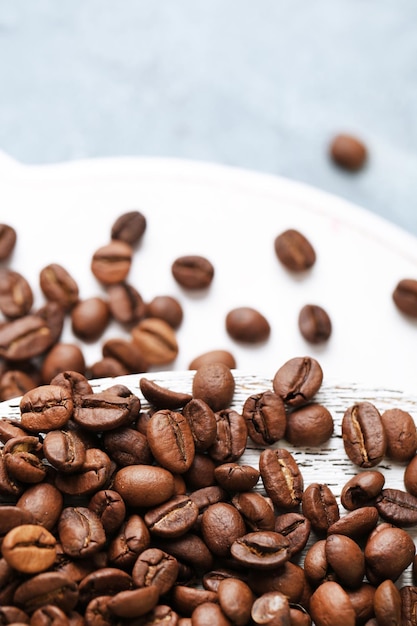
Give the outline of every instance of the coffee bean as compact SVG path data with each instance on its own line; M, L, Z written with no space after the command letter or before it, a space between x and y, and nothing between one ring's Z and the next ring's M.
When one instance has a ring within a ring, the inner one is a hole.
M294 509L301 504L304 486L303 478L300 469L291 453L284 448L276 448L278 449L267 448L261 452L259 460L259 468L261 476L266 492L276 506L281 510L286 511Z
M302 510L303 514L310 522L312 529L319 535L327 533L329 527L339 519L340 514L336 498L328 485L320 483L310 483L303 492L302 501Z
M235 387L235 380L230 368L222 363L216 362L204 364L195 372L192 383L192 392L193 398L202 400L207 403L213 411L219 411L228 408L233 398Z
M128 590L133 588L133 580L129 573L117 568L108 567L104 567L99 570L93 571L86 575L79 583L79 601L81 605L85 607L93 598L101 596L107 593L114 595L124 590Z
M383 625L388 623L395 624L401 624L401 611L402 603L400 591L391 580L386 580L381 582L375 590L374 599L374 612L379 624Z
M405 626L414 626L417 622L416 616L417 614L417 588L411 585L406 585L400 589L401 605L401 617L402 621L401 623Z
M75 407L73 417L75 422L82 428L92 432L107 431L131 424L140 409L140 400L134 393L124 398L108 390L102 392L84 395L81 403Z
M175 411L165 410L159 410L154 413L148 423L147 428L147 436L150 449L153 455L160 465L172 472L181 474L187 471L190 467L193 461L195 453L195 449L193 437L189 423L183 415Z
M394 302L399 311L414 318L417 317L417 279L406 278L400 280L395 287L392 296Z
M24 276L17 272L7 268L0 268L0 310L6 318L13 319L21 317L30 313L34 301L34 297L32 289L29 283Z
M99 339L106 329L110 321L110 312L108 303L102 297L91 297L80 301L72 308L71 315L71 325L73 334L82 340L91 342Z
M338 582L346 588L354 589L359 587L365 575L365 557L359 545L352 539L345 535L331 534L326 538L325 549L327 561L337 577Z
M116 616L123 619L131 619L140 617L150 612L156 606L159 599L159 591L157 587L152 586L147 587L122 591L111 597L108 604L108 608L111 613Z
M34 388L26 393L20 400L21 421L23 428L32 433L38 433L61 428L66 425L72 414L73 408L73 400L67 390L60 386L50 384Z
M208 450L209 456L216 462L224 463L237 461L243 454L245 450L247 441L247 428L246 423L242 415L233 409L225 409L215 412L216 426L216 436L214 441Z
M190 426L194 440L195 450L200 452L208 449L214 442L217 432L217 424L215 415L213 410L204 400L194 397L185 405L182 411Z
M242 492L249 491L257 484L260 474L258 470L249 465L242 465L235 462L225 463L215 467L214 474L216 481L225 489L230 492Z
M105 450L112 460L120 467L143 464L148 465L152 464L153 458L148 441L145 435L134 428L129 426L123 426L105 432L102 439Z
M96 279L105 286L123 282L127 277L131 267L133 251L131 246L123 241L115 239L95 251L92 257L91 264L91 270Z
M77 371L83 375L86 371L86 365L83 352L77 344L73 343L67 343L59 342L52 347L45 356L41 368L41 373L42 381L47 385L56 375L65 370Z
M112 318L124 326L128 327L137 323L145 317L146 311L146 305L141 295L133 285L125 282L121 282L105 286L108 300L108 304Z
M387 441L386 456L391 459L400 463L410 461L416 453L417 449L417 429L413 418L410 413L397 408L393 408L385 411L381 414L381 419L386 435Z
M243 518L248 529L252 531L270 531L275 530L275 513L273 505L263 494L253 491L238 493L234 495L231 501Z
M286 418L285 439L295 446L317 447L328 441L333 434L334 424L333 418L329 410L323 405L316 403L311 403L295 409L287 413Z
M244 535L246 531L244 522L242 517L235 507L226 502L219 502L209 506L203 513L201 523L201 531L203 539L209 549L214 555L224 557L230 556L230 550L233 542Z
M210 363L214 363L218 362L222 363L231 369L235 369L237 364L236 365L236 360L232 353L226 350L211 350L201 354L194 358L189 364L188 369L193 370L197 370L203 365Z
M158 506L150 509L145 513L144 520L148 527L152 535L169 538L174 538L183 535L194 526L199 513L197 505L187 495L179 495Z
M92 447L86 449L83 465L75 472L69 474L65 472L57 473L55 479L55 485L64 494L72 496L86 496L92 494L96 491L105 487L108 483L113 469L111 460L107 454L99 448Z
M342 421L342 435L344 447L347 455L352 462L356 465L365 468L373 467L380 463L386 453L387 443L387 438L380 414L377 408L371 402L360 402L346 409Z
M28 487L20 496L17 500L16 506L26 514L30 514L39 525L50 531L54 530L63 508L64 499L63 495L56 486L47 482L43 482Z
M6 323L0 326L0 357L10 361L25 361L43 354L54 343L54 337L48 323L39 315L33 314L29 314Z
M98 516L102 524L107 537L112 535L121 527L126 515L126 506L120 495L116 491L109 489L95 491L88 504L88 508Z
M396 488L384 488L376 499L375 504L381 517L385 520L396 525L403 527L414 526L417 522L417 497L406 491Z
M260 569L276 569L289 559L291 555L289 547L289 541L282 535L274 531L256 531L243 535L234 541L230 548L231 554L236 561L245 567Z
M306 236L296 229L288 229L279 234L275 239L274 244L275 252L278 259L284 267L293 272L303 272L312 267L316 261L316 253L314 248Z
M142 352L144 360L151 365L160 365L170 363L174 361L178 353L178 345L174 329L168 323L161 319L155 318L148 318L140 321L132 330L131 334L133 341Z
M133 465L119 469L115 475L113 488L120 494L127 505L134 507L148 507L157 505L168 500L174 493L174 478L171 472L161 467L150 465Z
M64 552L70 556L77 558L90 556L97 552L104 547L106 539L104 528L98 516L92 511L86 507L76 507L68 506L63 509L58 522L58 533Z
M385 483L385 476L379 470L365 470L355 475L344 484L341 493L341 502L344 508L350 511L373 503L381 491Z
M233 340L242 342L252 344L266 341L269 337L271 330L270 324L264 315L256 309L247 306L243 306L231 310L227 313L225 323L227 332Z
M148 401L151 404L156 408L174 410L179 409L192 400L192 395L185 393L176 392L176 391L168 389L145 377L141 377L139 383L141 391L144 396Z
M198 255L187 255L176 258L172 264L171 269L174 279L184 288L192 290L204 289L210 286L214 277L214 268L211 262L205 257Z
M298 324L301 334L309 343L318 344L325 342L330 338L332 330L332 324L328 312L322 307L315 304L305 304L299 312L298 320Z
M59 264L52 263L41 269L39 278L41 289L46 299L57 303L66 310L70 310L78 301L79 295L79 288L77 282L65 268Z
M7 441L3 448L3 452L6 469L11 478L17 482L32 484L41 482L45 478L47 471L46 467L42 460L43 454L42 445L37 436L18 436Z
M334 581L324 581L313 593L310 600L310 613L316 626L326 626L331 623L334 626L355 626L356 618L354 610L348 595L341 585Z
M289 541L289 549L291 557L300 552L304 549L310 536L311 528L311 524L307 517L297 512L288 512L277 516L274 525L274 531L284 536Z
M411 564L415 555L415 546L411 537L404 529L391 526L388 526L381 529L375 529L366 542L364 549L366 572L366 576L371 584L378 585L385 580L389 579L395 582L409 565Z
M215 624L218 626L231 626L232 622L226 617L219 605L212 602L204 602L198 605L194 610L191 617L192 625L195 626L207 626Z
M0 379L0 400L5 401L23 395L28 391L36 387L36 383L35 379L23 371L16 369L10 369L3 374Z
M3 556L9 565L18 571L27 574L33 574L47 570L55 561L56 553L55 549L56 543L55 537L47 530L41 526L36 524L21 524L10 530L5 536L2 542L1 548Z
M330 155L334 163L343 169L354 172L363 168L368 157L368 152L366 147L362 140L350 134L343 133L335 136L330 145Z
M137 210L133 210L122 214L116 219L111 228L111 239L114 240L122 241L132 246L137 245L141 240L146 230L147 222L145 215L141 212Z
M249 622L253 603L255 601L255 597L249 586L243 581L236 578L225 578L219 582L217 594L219 603L222 610L229 619L237 626L243 626Z
M168 295L160 295L154 297L150 302L146 304L146 317L153 317L162 319L175 329L178 329L182 322L184 315L183 308L178 299Z
M251 611L251 616L254 624L263 624L267 623L272 624L281 624L284 626L289 626L290 622L290 609L288 599L286 596L278 591L271 591L263 594L254 601Z
M174 585L177 579L179 569L179 565L177 559L171 555L157 548L148 548L140 553L132 569L132 578L136 586L140 588L146 587L152 585L158 589L160 595L164 595L170 591Z
M295 357L285 362L276 372L273 378L273 389L275 393L281 397L286 405L293 407L301 406L312 400L315 395L321 386L323 378L323 371L318 361L311 357Z
M270 390L251 395L245 400L242 411L242 414L246 422L249 436L254 443L265 446L270 445L278 441L284 436L287 423L287 417L284 402L280 396Z
M45 605L45 599L47 598L48 603L58 607L66 613L71 612L76 606L78 601L79 595L78 585L67 576L58 572L50 571L46 571L35 575L25 580L16 588L13 599L15 604L30 614Z
M327 531L328 535L333 534L341 534L355 539L365 537L375 528L379 519L379 514L377 508L373 506L364 506L357 509L350 511L330 525Z
M2 223L0 226L0 261L7 260L11 255L15 247L17 236L16 231L11 225Z
M134 565L140 555L150 547L150 533L142 517L135 513L129 513L115 535L110 542L108 548L108 560L111 565L118 568L129 571ZM129 506L129 502L126 497L121 499Z

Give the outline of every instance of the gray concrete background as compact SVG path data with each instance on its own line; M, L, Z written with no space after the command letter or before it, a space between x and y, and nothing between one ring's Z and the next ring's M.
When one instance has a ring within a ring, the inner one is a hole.
M340 195L388 219L417 235L417 0L133 0L0 0L0 149L26 164L45 164L83 158L125 156L162 156L208 161L282 175ZM357 134L368 144L370 161L361 173L353 175L338 170L330 162L326 151L330 140L340 130Z

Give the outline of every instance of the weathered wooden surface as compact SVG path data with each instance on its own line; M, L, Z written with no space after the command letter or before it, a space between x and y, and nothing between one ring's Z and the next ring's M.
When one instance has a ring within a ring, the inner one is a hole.
M399 408L409 412L415 420L417 416L417 394L406 393L400 390L367 387L349 382L325 380L313 401L323 404L332 414L334 422L334 434L327 443L319 448L308 448L292 446L284 439L276 443L275 447L284 447L290 451L301 468L305 486L313 482L324 483L330 487L340 505L340 515L347 513L340 504L340 491L349 478L360 471L346 456L341 435L341 423L343 415L348 407L360 401L371 401L380 412L393 408ZM139 381L141 376L148 378L163 386L178 391L191 392L193 371L169 371L156 373L136 374L114 378L107 378L90 381L95 391L100 391L117 382L125 385L141 399L142 406L145 410L148 405L139 388ZM248 396L272 388L272 380L267 378L235 370L236 389L231 407L240 412ZM385 458L376 468L386 477L385 487L404 489L403 477L405 464L394 463ZM0 403L0 417L11 417L16 419L20 417L19 398ZM258 461L261 448L248 441L248 446L240 461L258 468ZM397 582L398 586L412 583L410 566ZM407 529L417 545L417 528ZM263 491L261 478L255 489ZM312 536L306 548L316 539Z

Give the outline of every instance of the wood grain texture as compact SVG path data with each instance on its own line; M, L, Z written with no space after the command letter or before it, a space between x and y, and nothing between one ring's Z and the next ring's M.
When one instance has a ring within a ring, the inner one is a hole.
M334 433L327 443L319 448L298 447L291 445L284 439L273 445L277 447L283 447L290 451L301 469L305 487L312 482L327 484L335 495L339 505L341 517L346 513L340 503L341 489L350 478L361 470L346 457L341 434L341 423L345 410L357 402L366 401L373 403L380 412L393 408L399 408L410 413L415 421L417 416L417 394L412 394L396 389L387 389L363 386L356 383L336 381L325 379L314 401L324 405L330 412L334 421ZM141 377L147 378L166 388L191 394L194 371L168 371L166 372L151 372L89 381L95 392L102 391L116 382L125 385L141 399L142 409L149 407L140 390L139 381ZM249 396L272 388L272 380L267 378L237 370L233 370L236 383L235 393L231 407L240 412L245 401ZM383 473L386 479L385 487L404 489L403 475L406 465L392 462L385 458L381 463L374 468ZM263 448L254 444L249 439L247 447L239 462L249 464L258 469L259 454ZM19 398L0 403L0 417L20 419ZM397 582L398 586L412 583L411 565ZM406 529L417 544L417 528ZM313 534L299 560L302 564L305 552L315 539ZM254 489L264 493L261 478Z

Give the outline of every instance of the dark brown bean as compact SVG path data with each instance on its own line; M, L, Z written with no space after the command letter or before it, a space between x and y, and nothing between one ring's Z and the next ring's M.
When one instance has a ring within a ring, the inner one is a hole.
M145 215L141 212L137 210L132 210L122 214L116 219L111 228L111 239L122 241L132 246L137 245L141 240L146 230L147 222Z
M235 389L235 380L232 372L229 367L219 362L203 364L194 374L192 385L192 392L193 398L202 400L207 403L213 411L219 411L228 408L232 401Z
M250 465L240 465L235 462L230 463L225 463L218 466L214 469L214 476L219 485L230 492L241 492L250 491L257 483L260 476L260 471Z
M356 620L356 615L348 595L341 585L333 581L324 581L314 592L310 600L310 614L316 626L326 626L330 623L333 626L355 626Z
M73 410L73 401L71 396L66 389L60 386L48 384L37 387L29 391L22 397L20 401L21 421L23 428L32 433L39 433L64 427L71 417Z
M55 338L48 323L40 315L34 314L29 314L22 317L4 324L0 328L0 357L10 361L25 361L43 354L53 343Z
M415 555L415 546L411 537L404 529L391 526L381 528L377 529L371 534L366 543L364 550L366 573L367 578L371 584L378 585L385 579L389 579L395 582L412 562Z
M386 456L397 462L407 462L413 458L417 450L417 432L416 425L413 418L409 412L396 408L385 410L381 415L381 420L386 434L387 440Z
M224 409L219 411L215 412L216 426L216 436L214 442L208 449L208 453L213 460L220 463L235 462L242 456L245 450L247 441L247 428L246 423L242 415L233 409Z
M79 288L77 283L68 271L62 265L55 263L51 263L43 268L40 272L40 287L45 297L50 301L57 302L60 306L66 310L70 310L78 301L79 295Z
M302 551L306 545L310 536L311 528L311 523L305 516L297 512L288 512L277 516L274 523L274 531L281 534L288 540L290 555L292 556Z
M187 393L178 392L164 387L149 378L141 377L139 383L140 388L143 395L148 402L158 409L163 409L176 410L181 408L190 401L192 400L192 395Z
M154 297L150 302L146 304L146 317L153 317L162 319L175 329L179 328L182 322L184 316L183 307L177 298L167 295L160 295Z
M61 372L65 370L69 370L76 371L82 374L86 374L86 365L84 355L80 347L74 343L67 343L59 342L54 345L47 353L44 357L41 367L41 376L43 383L48 384L56 376Z
M333 162L338 166L347 171L355 172L363 168L368 158L368 152L366 147L362 140L352 135L344 133L342 133L335 136L331 142L330 147L330 155Z
M371 402L364 401L356 404L350 407L346 410L342 419L342 435L344 447L347 455L352 462L356 465L365 468L373 467L380 463L385 455L387 446L387 439L379 411Z
M350 511L345 515L336 520L328 529L328 534L342 534L357 539L367 536L376 526L379 518L379 514L377 508L373 506L363 506L363 507Z
M254 624L268 624L275 625L290 626L290 608L288 599L285 595L278 591L272 591L263 594L254 601L251 611L251 616Z
M176 258L172 264L171 269L174 278L183 288L194 290L203 289L210 286L214 277L214 267L208 259L199 255L187 255Z
M260 569L275 569L283 565L291 556L289 540L279 533L272 531L254 531L256 532L246 533L235 540L230 547L230 551L233 558L244 567Z
M146 316L146 305L141 295L133 285L124 282L105 286L108 299L108 303L111 315L120 324L129 326L137 323Z
M386 580L381 582L375 590L374 599L374 606L375 616L380 626L387 626L391 624L401 624L401 608L402 604L400 592L392 580Z
M114 393L109 390L84 395L80 403L75 406L73 417L77 425L91 432L107 431L131 424L137 415L140 409L140 400L136 395L132 394L123 397Z
M2 223L0 226L0 260L3 261L8 259L11 255L15 247L17 236L16 230L10 225Z
M278 441L284 436L287 423L286 410L282 398L271 390L266 391L251 395L245 401L242 410L242 414L246 422L248 429L248 435L254 443L265 446L270 445Z
M172 497L174 493L174 478L172 473L161 467L150 465L134 465L119 469L114 478L113 488L120 494L127 505L134 507L148 507L158 505Z
M303 478L300 469L291 453L284 448L273 449L267 448L261 452L259 460L259 468L261 476L266 492L276 506L280 509L286 511L294 509L300 505L302 498L304 486Z
M215 415L213 410L204 400L197 398L192 398L184 407L182 411L190 426L193 436L196 451L202 452L208 449L214 442L217 432L217 424Z
M295 272L302 272L312 267L316 261L316 253L310 241L299 231L295 229L288 229L279 234L275 239L274 244L275 252L278 259L288 270Z
M321 483L310 483L304 491L302 498L302 511L306 518L310 521L312 529L319 535L327 533L329 527L339 519L340 514L336 498L328 485Z
M201 530L204 541L209 549L214 555L222 557L230 556L230 549L234 541L245 534L246 530L244 522L242 517L236 508L227 502L219 502L209 506L203 513L201 523Z
M329 315L323 307L316 304L306 304L300 310L298 318L298 324L300 332L306 341L313 344L319 344L325 342L330 338L332 331L332 323Z
M168 593L174 585L177 579L179 568L178 560L173 556L157 548L148 548L140 553L132 568L132 578L136 586L140 588L152 585L158 588L160 595Z
M175 538L184 534L193 527L197 519L199 512L197 505L186 495L178 495L158 506L147 510L144 516L144 520L152 535L165 538Z
M154 457L159 463L163 467L174 473L182 474L190 468L194 458L195 452L194 440L190 426L186 418L179 412L167 410L159 410L154 413L148 423L147 428L147 438L150 449Z
M217 593L220 606L227 617L237 626L244 626L250 621L251 610L255 597L249 586L243 581L236 578L225 578L219 582Z
M373 503L375 499L380 493L385 483L385 476L379 470L364 470L348 480L342 488L341 495L341 503L345 509L350 511Z
M158 365L167 364L173 362L177 356L178 352L178 345L174 329L164 320L156 318L145 318L138 323L131 331L131 335L133 340L141 351L146 362L152 365Z
M231 369L235 369L237 365L236 360L232 353L227 350L222 350L211 350L201 354L195 357L189 364L188 369L193 370L197 370L203 365L207 363L220 362L222 363Z
M0 268L0 310L6 318L13 319L21 317L30 313L34 301L34 297L32 289L29 283L23 275L8 268Z
M249 491L238 493L234 495L231 501L243 518L247 527L252 531L259 531L264 530L266 531L275 530L275 515L274 508L269 499L261 493L254 491Z
M233 309L227 313L225 321L226 329L231 338L237 341L245 343L252 344L266 341L270 337L271 327L265 316L258 310L248 306L241 306Z
M311 400L320 388L323 380L323 371L318 361L311 357L295 357L285 362L277 371L273 378L273 391L278 394L288 406L295 407L305 404Z
M325 549L327 561L337 577L338 582L346 588L358 588L362 582L365 574L365 557L359 545L352 539L346 535L332 534L327 537L325 545Z
M409 527L417 524L417 497L406 491L396 488L384 488L375 500L375 505L381 517L386 521L402 527Z
M311 403L293 410L287 413L286 420L285 439L294 446L318 447L327 442L333 434L334 426L333 418L329 410L323 405L316 403Z
M89 342L97 341L102 335L106 329L110 321L110 309L107 301L101 297L91 297L80 301L71 309L71 325L72 331L76 337Z

